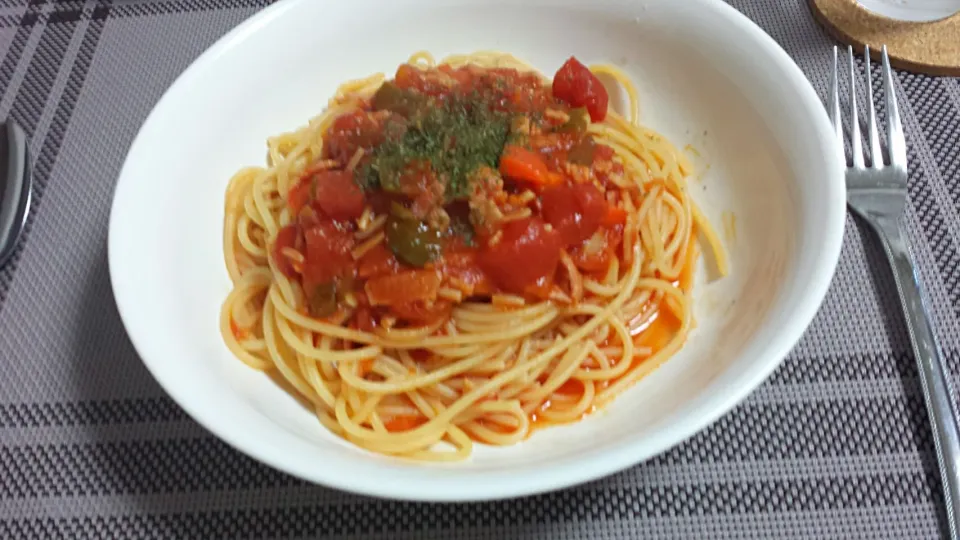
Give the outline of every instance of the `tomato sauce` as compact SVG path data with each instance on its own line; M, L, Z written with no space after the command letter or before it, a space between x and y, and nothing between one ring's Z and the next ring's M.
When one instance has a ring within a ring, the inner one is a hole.
M303 285L309 315L320 318L350 309L350 327L368 330L385 322L414 327L446 316L458 301L509 294L538 300L548 297L559 282L561 252L567 251L583 273L604 272L620 249L625 213L607 201L611 175L623 172L611 148L597 142L588 132L589 123L602 121L607 114L608 96L599 80L573 57L549 80L517 70L474 66L421 68L405 64L358 109L337 118L324 136L324 166L311 166L287 195L287 205L297 220L279 232L271 251L275 268ZM360 231L372 219L384 223L381 235ZM368 246L370 237L383 240Z

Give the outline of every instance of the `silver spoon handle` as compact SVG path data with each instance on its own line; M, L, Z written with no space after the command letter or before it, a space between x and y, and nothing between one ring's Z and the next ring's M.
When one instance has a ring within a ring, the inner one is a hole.
M897 222L878 224L877 229L892 268L914 353L918 364L920 379L929 417L944 490L946 509L951 539L958 539L957 519L960 519L960 429L958 425L957 406L951 398L949 373L931 324L924 292L910 255L908 242Z
M23 130L11 120L0 126L0 174L4 175L0 179L0 268L7 263L14 253L21 234L26 223L31 197L32 190L27 138Z

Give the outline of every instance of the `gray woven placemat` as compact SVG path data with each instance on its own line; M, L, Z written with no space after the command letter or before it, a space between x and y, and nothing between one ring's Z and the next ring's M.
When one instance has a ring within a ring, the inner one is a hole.
M431 505L372 500L313 486L253 462L200 429L152 381L128 341L114 306L106 266L107 220L112 189L127 148L144 118L170 82L206 47L269 0L0 0L0 117L11 115L31 134L37 192L27 241L12 264L0 271L0 538L216 538L267 537L488 539L533 538L936 538L944 531L939 481L916 371L884 260L874 243L849 222L839 270L821 313L784 366L740 407L682 446L621 474L566 491L525 499L485 504ZM897 77L908 140L911 175L909 230L934 307L938 330L954 374L960 371L960 255L960 82L901 73ZM804 0L738 0L731 2L780 42L825 96L830 41L814 22Z

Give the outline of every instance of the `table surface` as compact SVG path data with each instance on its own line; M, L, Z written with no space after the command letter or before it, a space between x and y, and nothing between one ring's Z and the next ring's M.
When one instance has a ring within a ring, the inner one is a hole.
M481 504L434 505L373 500L311 485L259 464L224 445L192 421L151 379L129 342L115 308L105 259L110 196L126 151L146 115L173 79L218 37L267 4L269 0L0 0L0 117L13 116L30 135L35 164L36 195L26 240L12 263L0 271L0 538L267 537L492 539L509 538L597 538L937 538L944 529L939 477L916 369L885 260L872 238L849 220L838 271L820 314L783 366L739 407L686 443L640 466L573 489L525 499ZM933 308L937 329L956 385L960 354L960 82L898 72L896 79L907 137L911 174L907 226ZM821 95L826 96L831 41L814 21L804 0L738 0L730 2L773 36L799 64Z

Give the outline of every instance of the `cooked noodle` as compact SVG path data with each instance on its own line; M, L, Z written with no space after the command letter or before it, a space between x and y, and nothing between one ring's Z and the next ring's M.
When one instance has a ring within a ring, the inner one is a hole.
M324 134L338 116L353 110L386 79L381 74L344 84L324 112L298 130L269 139L270 167L244 169L232 178L226 196L223 244L226 265L234 287L222 306L220 325L224 341L235 356L255 370L275 370L315 412L324 427L363 448L380 453L425 460L462 460L471 454L474 442L506 446L524 440L535 426L578 421L658 367L681 348L693 324L691 294L693 268L698 257L698 236L723 274L728 268L716 235L687 193L686 178L693 173L687 160L665 138L640 125L638 96L633 84L623 73L609 65L591 68L615 79L630 98L629 116L623 118L611 110L605 120L588 128L598 143L612 147L624 173L611 179L619 189L608 196L627 213L622 250L602 277L580 272L565 251L558 274L565 284L546 301L534 302L521 296L499 293L486 300L470 299L455 281L442 288L439 296L456 304L449 317L418 327L401 326L386 317L373 332L346 326L357 298L323 321L307 315L302 287L277 269L268 249L280 229L294 220L283 201L308 166L316 170L337 165L322 161ZM385 216L376 216L368 209L358 221L356 260L383 241ZM483 52L451 57L442 62L455 67L469 64L533 70L508 54ZM434 66L433 57L421 51L408 61L419 67ZM296 250L286 254L294 267L304 261ZM529 217L530 209L522 208L505 220ZM351 172L363 155L360 151L348 164ZM528 191L521 196L527 203L536 196Z

